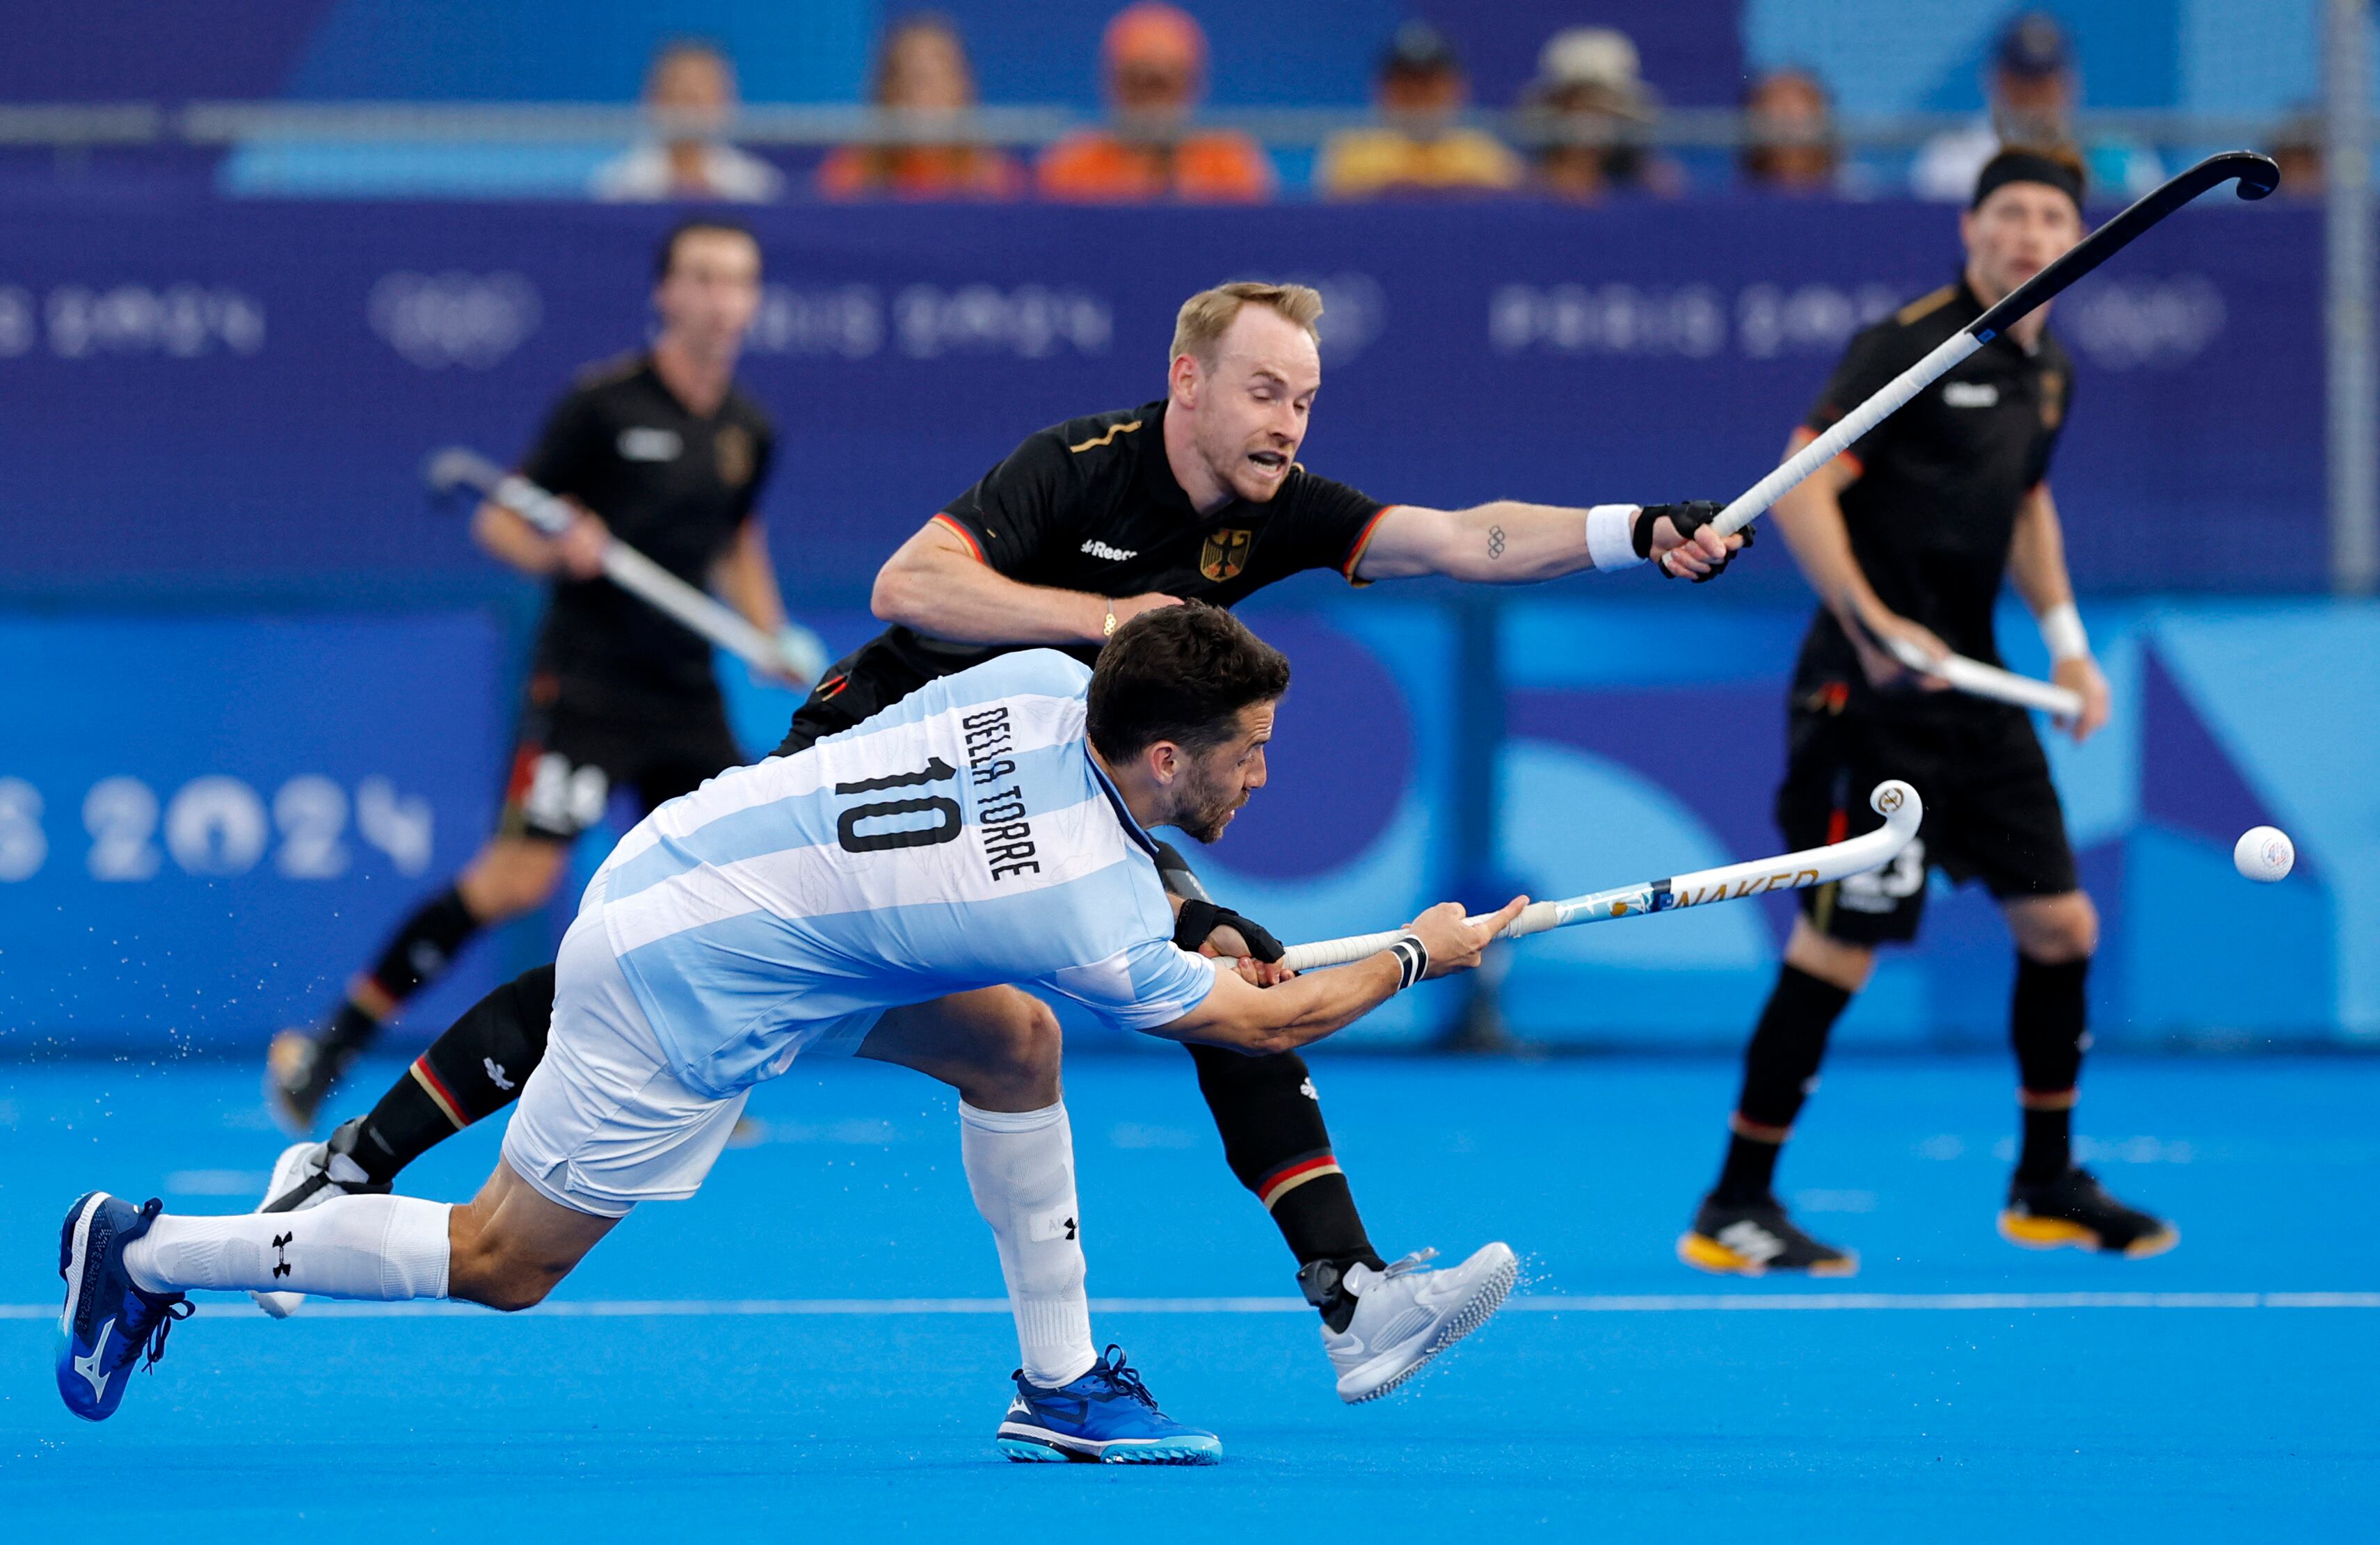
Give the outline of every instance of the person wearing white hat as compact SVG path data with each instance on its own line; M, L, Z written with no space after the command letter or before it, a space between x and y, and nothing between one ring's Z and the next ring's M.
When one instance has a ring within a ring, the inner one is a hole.
M1619 190L1639 190L1668 196L1683 190L1683 177L1675 164L1638 141L1640 130L1658 118L1658 97L1642 79L1639 51L1627 34L1610 28L1575 27L1554 33L1540 52L1538 75L1524 97L1524 109L1540 142L1536 157L1538 186L1555 196L1591 201Z

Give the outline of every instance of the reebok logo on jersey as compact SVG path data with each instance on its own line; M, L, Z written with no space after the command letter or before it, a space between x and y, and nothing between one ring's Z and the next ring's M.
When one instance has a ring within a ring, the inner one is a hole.
M662 463L675 460L683 449L683 440L676 432L663 428L632 427L622 431L617 441L618 453L625 461Z
M1942 399L1946 406L1957 408L1991 408L1998 404L1999 395L1997 384L1989 382L1972 383L1953 382L1944 385Z
M1097 539L1092 539L1085 541L1079 550L1085 554L1109 562L1121 562L1129 560L1138 555L1136 550L1127 550L1115 547Z

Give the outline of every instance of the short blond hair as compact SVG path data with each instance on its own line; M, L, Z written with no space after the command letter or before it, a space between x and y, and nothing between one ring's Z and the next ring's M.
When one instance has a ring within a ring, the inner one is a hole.
M1245 305L1257 305L1269 309L1305 330L1318 344L1318 322L1323 311L1323 300L1317 289L1302 285L1243 281L1225 284L1193 295L1180 308L1168 363L1187 354L1212 367L1220 342Z

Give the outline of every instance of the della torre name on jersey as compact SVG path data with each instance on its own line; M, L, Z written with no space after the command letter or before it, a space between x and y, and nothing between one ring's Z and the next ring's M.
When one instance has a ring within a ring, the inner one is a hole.
M1013 748L1014 731L1007 705L1000 705L965 717L962 721L968 757L967 764L978 827L993 882L1040 870L1019 783L1004 788L995 786L1016 772L1016 762L1005 754Z

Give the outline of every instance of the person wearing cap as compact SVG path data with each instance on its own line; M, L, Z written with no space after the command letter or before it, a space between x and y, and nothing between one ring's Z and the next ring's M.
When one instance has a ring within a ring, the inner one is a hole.
M1417 19L1401 26L1382 56L1376 88L1380 126L1334 134L1324 147L1316 179L1326 196L1344 200L1389 194L1509 190L1522 184L1526 170L1517 154L1490 133L1457 121L1468 97L1468 81L1458 56L1444 34Z
M1590 201L1617 191L1645 191L1666 196L1683 191L1683 178L1676 165L1641 142L1642 131L1658 118L1658 98L1642 78L1639 52L1627 34L1609 28L1576 27L1555 33L1541 49L1538 75L1524 96L1524 114L1538 141L1535 166L1536 185L1554 197Z
M1994 41L1985 79L1987 116L1970 127L1936 137L1922 148L1912 167L1912 189L1921 198L1949 202L1966 200L1982 168L2004 144L2068 144L2075 142L2072 121L2082 92L2070 37L2055 17L2036 10L2015 17ZM2082 148L2082 158L2091 184L2133 200L2155 189L2165 177L2157 158L2146 146L2127 140L2098 138Z
M1925 797L1919 836L1885 870L1803 891L1778 980L1749 1042L1723 1170L1676 1247L1685 1263L1714 1273L1851 1275L1856 1258L1800 1230L1773 1194L1774 1167L1817 1077L1833 1024L1871 977L1878 947L1912 943L1926 903L1930 865L1955 882L1981 880L1998 905L2016 947L2010 1032L2020 1076L2021 1145L1998 1225L2004 1238L2029 1248L2071 1246L2126 1259L2161 1254L2180 1238L2169 1223L2117 1200L2071 1159L2070 1122L2087 1035L2086 978L2099 932L2096 913L2080 881L2057 789L2030 717L2019 708L1956 693L1893 651L1937 661L1949 651L1998 663L1993 615L2003 585L2010 582L2036 617L2058 684L2081 695L2082 712L2065 727L2079 743L2107 722L2111 697L2075 606L2047 467L2070 412L2072 367L2039 309L2015 322L1779 500L1771 517L1821 602L1802 648L1789 693L1786 767L1775 814L1792 849L1841 840L1879 825L1865 795L1885 778L1904 778ZM2082 166L2070 152L2009 149L1983 166L1960 228L1966 261L1958 279L1859 333L1789 447L1797 451L2072 247L2083 236Z
M1244 133L1195 129L1188 120L1205 88L1208 49L1204 30L1189 14L1160 0L1140 0L1114 16L1103 35L1101 53L1106 91L1114 115L1112 128L1074 133L1048 149L1037 171L1042 195L1066 201L1123 202L1172 199L1207 202L1253 202L1269 200L1277 188L1274 168L1263 148Z

